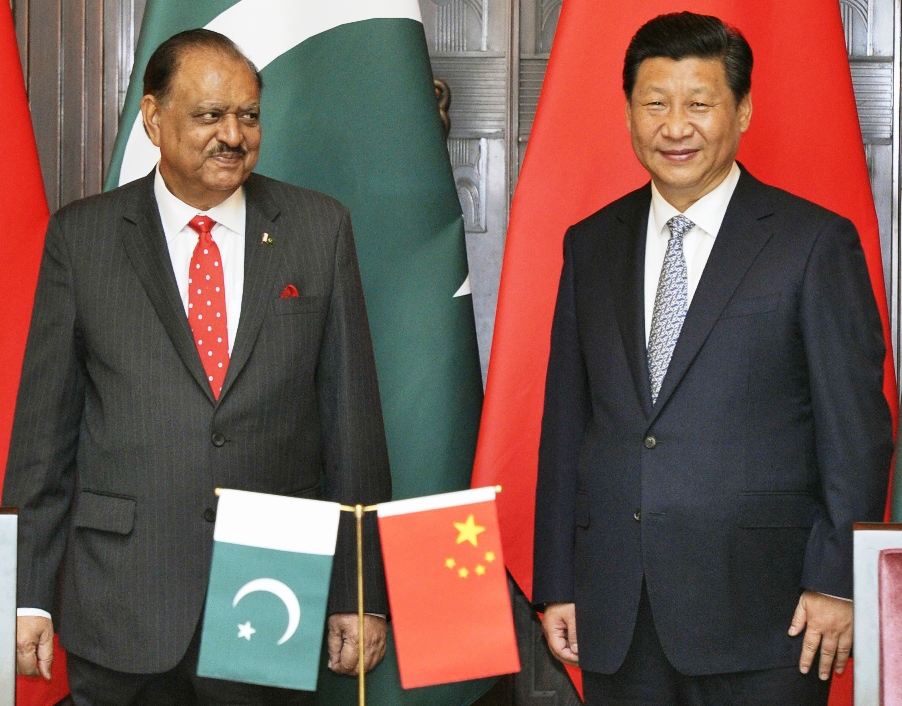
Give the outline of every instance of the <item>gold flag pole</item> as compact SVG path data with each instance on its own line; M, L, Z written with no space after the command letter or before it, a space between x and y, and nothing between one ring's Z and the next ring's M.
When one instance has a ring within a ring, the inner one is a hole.
M340 505L341 510L354 513L356 520L356 550L357 572L358 614L358 680L359 706L365 706L365 666L364 595L363 562L363 543L362 522L364 513L376 511L377 505L365 506L358 504L354 506Z
M362 528L362 523L364 508L358 503L355 507L357 551L357 580L358 602L358 617L359 677L359 706L365 706L365 675L364 660L365 656L364 633L364 600Z

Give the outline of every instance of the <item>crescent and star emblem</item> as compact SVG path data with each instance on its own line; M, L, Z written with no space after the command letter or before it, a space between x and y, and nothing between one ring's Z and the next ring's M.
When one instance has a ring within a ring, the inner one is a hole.
M285 632L276 644L281 645L288 641L296 631L300 622L301 612L300 606L296 595L286 584L271 578L261 578L250 581L240 588L233 599L233 608L246 596L255 592L268 592L279 598L284 604L288 612L288 625ZM238 624L239 631L238 638L244 638L249 641L255 631L249 621L244 624Z

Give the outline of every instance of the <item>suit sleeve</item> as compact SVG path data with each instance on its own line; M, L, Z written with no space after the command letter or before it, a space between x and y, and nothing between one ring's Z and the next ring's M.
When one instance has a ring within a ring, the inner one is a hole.
M3 504L19 507L18 586L18 605L53 612L57 577L65 546L73 497L77 446L84 399L86 379L77 331L75 298L70 257L62 229L54 216L48 226L18 394L3 495Z
M553 321L540 441L535 513L533 601L537 605L556 602L570 602L574 601L573 568L573 547L575 527L575 507L578 478L577 466L585 430L590 418L589 385L579 340L576 312L576 294L572 235L568 232L564 241L564 260Z
M852 598L852 523L882 520L886 501L889 470L893 444L890 412L883 393L885 344L882 327L858 234L851 222L836 217L821 231L811 252L805 274L801 299L801 325L807 361L821 498L825 510L815 520L806 552L802 582L803 588L841 597Z
M325 498L347 504L374 504L391 499L391 483L388 456L373 351L349 214L345 211L340 221L336 247L332 289L325 334L317 365L316 381L323 432L323 458L325 473ZM342 513L330 594L330 612L357 612L356 534L353 515ZM381 554L374 513L367 513L364 522L364 566L366 611L387 614L388 608Z

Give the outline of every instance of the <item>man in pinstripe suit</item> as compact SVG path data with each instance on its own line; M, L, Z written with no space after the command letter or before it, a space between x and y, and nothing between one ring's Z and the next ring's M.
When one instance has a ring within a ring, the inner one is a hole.
M347 209L328 197L252 174L261 140L259 73L227 38L205 30L191 30L166 41L148 63L142 109L146 131L162 153L155 173L114 191L71 204L56 214L49 224L19 394L3 501L20 508L18 666L20 673L49 677L53 630L50 613L58 609L61 640L69 652L70 678L75 704L190 703L307 703L308 695L198 678L195 673L198 626L207 585L217 486L367 504L390 498L390 478L372 349ZM209 234L221 254L228 342L225 378L212 384L189 321L188 266L194 267L199 235L188 224L198 213L214 223ZM356 575L352 537L341 531L333 574L329 626L330 667L345 674L356 671ZM368 611L388 612L374 530L367 537ZM367 667L375 666L384 652L385 620L366 616Z

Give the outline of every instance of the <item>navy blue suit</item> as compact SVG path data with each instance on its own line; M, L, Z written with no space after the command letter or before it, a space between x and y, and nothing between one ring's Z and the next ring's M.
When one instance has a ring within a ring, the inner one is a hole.
M644 577L657 630L668 660L683 674L698 675L784 667L798 664L802 638L789 638L786 630L803 589L844 597L852 596L852 522L882 520L892 446L890 413L882 393L885 344L859 238L851 222L813 204L761 183L743 171L685 320L656 404L652 406L646 358L643 293L645 242L651 194L649 185L629 194L570 228L564 241L564 262L554 320L541 439L536 510L534 602L575 602L581 668L610 675L622 664L633 634Z

